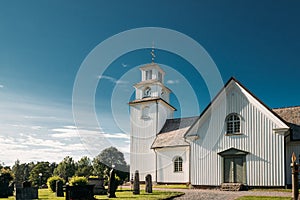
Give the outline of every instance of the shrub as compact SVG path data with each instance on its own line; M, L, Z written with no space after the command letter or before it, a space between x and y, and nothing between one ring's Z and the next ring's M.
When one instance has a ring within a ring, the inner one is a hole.
M86 177L81 177L76 176L72 177L69 181L70 186L74 186L81 185L79 186L87 185L88 180L87 179Z
M61 177L57 176L53 176L49 178L48 177L47 184L48 188L53 192L56 192L56 181L60 180L64 182L64 181Z

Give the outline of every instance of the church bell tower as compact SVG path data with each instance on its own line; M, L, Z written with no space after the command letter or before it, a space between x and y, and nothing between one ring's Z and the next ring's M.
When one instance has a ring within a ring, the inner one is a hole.
M173 114L176 109L169 104L171 90L164 85L164 79L165 73L152 59L152 63L140 67L141 73L141 82L134 85L135 91L135 100L129 102L131 123L130 144L130 173L132 177L137 169L140 174L140 181L144 181L147 174L152 174L152 181L156 181L156 155L151 146L156 136L160 131L167 119L173 118Z

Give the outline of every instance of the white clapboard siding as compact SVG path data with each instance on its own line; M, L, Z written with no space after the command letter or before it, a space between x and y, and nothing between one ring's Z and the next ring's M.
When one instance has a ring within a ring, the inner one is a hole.
M158 148L157 151L157 182L160 183L189 183L189 148L188 146L186 147L180 147ZM176 156L180 156L183 160L182 172L174 172L174 159Z
M165 122L167 118L173 118L173 110L167 105L161 101L147 101L131 105L130 114L131 118L130 151L130 172L132 176L137 169L140 174L140 180L144 181L147 174L152 174L152 180L155 181L156 161L155 153L151 146L155 139L156 135L161 129ZM142 110L144 106L149 106L149 114L147 119L142 118Z
M252 186L285 186L285 180L284 136L274 133L273 128L288 128L285 124L266 108L235 81L231 81L226 88L226 96L224 90L212 104L206 112L201 118L198 125L193 130L199 137L199 139L191 142L191 185L211 185L215 186L220 185L223 181L223 158L217 154L231 148L235 148L244 151L249 152L246 157L246 184ZM231 113L238 113L241 117L241 135L226 135L226 130L225 117Z

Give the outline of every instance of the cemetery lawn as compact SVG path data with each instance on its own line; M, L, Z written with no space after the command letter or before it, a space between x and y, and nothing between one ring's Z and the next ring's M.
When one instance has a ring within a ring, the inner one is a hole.
M241 197L236 200L290 200L293 198L289 197L278 197L262 196L243 196L245 197Z
M134 195L133 196L132 191L126 190L122 190L124 191L117 191L116 194L118 200L135 199L146 199L153 200L166 199L172 197L173 197L184 194L185 193L180 192L166 191L159 191L153 190L153 192L152 194L148 194L143 190L141 190L141 194L139 195ZM39 200L65 200L65 197L56 197L55 193L51 192L47 189L39 189ZM106 196L108 195L96 195L95 198L98 199L110 199ZM0 198L0 200L14 200L15 198L13 195L12 197L6 198Z
M182 192L164 191L158 190L153 190L153 193L149 194L147 193L143 190L140 191L140 195L133 195L132 191L126 190L122 191L117 191L116 194L118 200L137 199L143 199L156 200L167 199L173 197L174 197L185 194ZM105 195L96 195L95 198L98 199L110 199Z

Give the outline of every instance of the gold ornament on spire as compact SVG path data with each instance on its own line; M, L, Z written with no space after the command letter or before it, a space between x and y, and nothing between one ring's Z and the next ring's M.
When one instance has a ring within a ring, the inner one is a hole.
M293 152L291 159L291 160L293 164L296 160L297 159L295 153Z

